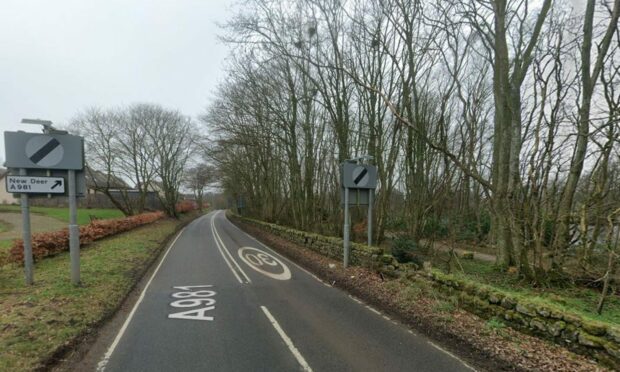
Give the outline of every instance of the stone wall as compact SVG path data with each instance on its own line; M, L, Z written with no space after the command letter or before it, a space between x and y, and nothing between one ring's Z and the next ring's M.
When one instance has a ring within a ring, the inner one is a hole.
M308 232L293 229L274 224L239 216L229 213L228 217L233 220L237 219L241 219L246 223L256 226L273 234L310 249L325 256L339 260L343 260L343 240L335 237L330 237ZM351 242L350 259L350 264L367 267L375 267L385 262L387 265L394 264L398 265L391 255L384 255L383 250L377 247L369 247L366 245Z
M620 327L584 318L567 310L554 305L516 296L486 285L448 275L439 271L434 270L426 275L434 283L437 288L450 295L458 296L461 307L486 319L495 317L501 319L511 327L561 344L572 350L589 356L615 369L620 369Z
M437 270L427 272L414 270L410 264L398 264L392 255L384 253L381 248L352 243L350 262L355 265L371 268L389 276L408 278L413 276L431 281L435 287L447 295L458 297L461 307L485 319L498 318L511 327L527 333L553 341L579 353L587 355L615 369L620 370L620 327L586 319L559 307L546 303L539 303L531 299L520 298L496 288L446 274ZM342 260L343 248L343 239L301 231L232 214L229 214L229 218L253 225L273 234L331 258Z

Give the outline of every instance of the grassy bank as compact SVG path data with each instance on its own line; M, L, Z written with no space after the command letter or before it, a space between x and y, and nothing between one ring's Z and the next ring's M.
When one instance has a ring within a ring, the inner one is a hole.
M609 296L601 316L595 312L600 295L600 290L566 283L562 286L534 287L524 282L515 275L508 274L497 269L493 264L479 261L460 259L456 264L453 259L452 267L448 271L448 254L444 252L438 252L432 258L433 265L445 272L449 272L456 277L470 280L495 287L517 298L526 298L530 301L541 304L551 304L589 319L614 324L620 324L620 298L617 294Z
M103 219L120 218L124 216L120 210L116 209L101 209L95 208L91 209L83 208L78 208L78 224L83 225L87 224L91 221L91 216L98 219ZM30 209L31 213L39 214L57 219L64 222L69 222L69 208L51 207L31 207ZM14 205L2 205L0 208L0 212L10 212L21 213L20 206Z
M43 366L57 351L78 341L81 336L92 330L115 310L135 284L143 270L160 251L163 242L173 234L182 221L166 219L93 244L81 252L81 276L84 286L77 288L71 286L69 278L69 254L65 253L38 262L35 267L35 283L31 288L24 284L22 267L12 264L4 266L0 272L0 370L31 370Z

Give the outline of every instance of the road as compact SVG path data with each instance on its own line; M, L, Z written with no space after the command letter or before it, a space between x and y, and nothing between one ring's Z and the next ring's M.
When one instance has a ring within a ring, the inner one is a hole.
M98 365L98 370L113 371L406 371L459 371L472 370L466 364L419 335L396 323L338 289L329 286L243 232L227 220L222 210L204 216L189 224L169 247L126 320Z

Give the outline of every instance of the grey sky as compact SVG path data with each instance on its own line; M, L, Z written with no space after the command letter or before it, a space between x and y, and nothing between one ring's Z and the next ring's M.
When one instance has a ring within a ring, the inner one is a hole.
M223 75L224 60L227 54L227 47L217 40L218 28L215 22L224 22L232 13L232 0L3 0L0 17L0 130L33 130L38 128L18 124L22 117L46 118L62 125L80 110L92 105L106 107L138 102L155 102L195 117L203 110ZM4 139L0 143L0 157L4 160Z

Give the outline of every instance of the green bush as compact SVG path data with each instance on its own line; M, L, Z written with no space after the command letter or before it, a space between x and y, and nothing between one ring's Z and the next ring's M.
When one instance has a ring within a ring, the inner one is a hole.
M424 222L422 230L422 237L427 238L444 238L448 236L449 232L448 223L445 219L441 219L435 216L429 216Z
M466 241L483 241L489 233L491 228L491 219L489 213L485 211L482 211L479 217L472 213L466 214L465 216L461 216L451 225L461 227L456 235L457 240Z
M412 239L408 236L404 235L400 235L395 238L392 242L391 250L392 254L396 260L400 263L404 263L413 262L420 265L419 259L416 254L419 250L418 244Z
M556 225L556 221L552 219L548 218L545 218L543 225L543 245L546 247L550 247L552 244L555 234Z
M407 226L406 222L404 217L400 216L387 216L385 226L386 230L395 231L401 231L406 230Z

